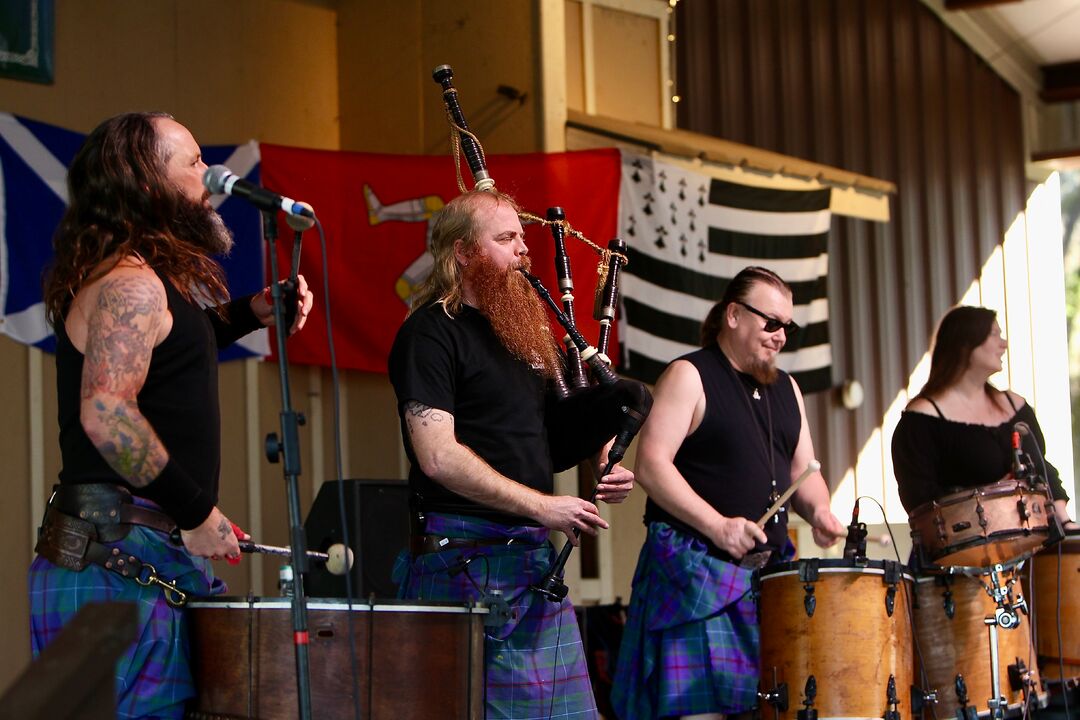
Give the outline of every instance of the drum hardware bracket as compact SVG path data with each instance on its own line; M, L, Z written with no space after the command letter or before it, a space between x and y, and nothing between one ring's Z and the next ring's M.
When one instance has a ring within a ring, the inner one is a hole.
M910 697L913 716L921 714L923 709L930 705L934 705L938 704L937 691L927 691L916 685L911 685L910 690Z
M1010 686L1013 691L1023 691L1026 697L1029 687L1032 683L1030 676L1030 672L1021 658L1015 657L1016 662L1007 666L1007 673Z
M812 673L807 679L804 688L804 699L803 701L804 709L797 712L797 720L817 720L818 716L818 711L813 707L817 693L817 685L815 676Z
M900 720L900 713L898 709L900 702L897 691L895 676L890 674L887 686L887 709L883 716L883 720Z
M759 698L765 702L773 706L777 713L783 712L787 712L789 705L789 699L787 683L777 683L777 668L773 666L773 688L768 691L758 693Z
M816 609L816 599L814 595L815 589L813 583L818 581L819 575L819 564L817 558L811 558L800 561L799 566L799 575L800 581L804 583L804 609L808 617L812 617Z
M883 582L888 585L885 598L885 605L888 617L892 617L895 607L895 598L901 574L900 572L899 563L892 561L886 561L884 567Z
M943 598L943 609L948 619L952 620L955 618L956 606L955 600L951 588L947 587L942 596Z
M948 535L946 531L945 522L944 518L939 514L934 517L934 522L937 532L939 542L944 545L948 539Z
M989 523L986 517L986 511L980 500L976 507L976 512L978 516L978 521L979 525L985 533Z
M1025 522L1030 519L1031 513L1029 510L1026 496L1022 496L1016 502L1019 518Z
M815 589L813 584L809 582L803 585L805 592L804 601L804 609L808 617L812 617L814 615L816 608L816 598L814 595Z
M500 590L490 589L481 599L480 604L488 609L488 614L484 619L484 626L494 628L501 627L510 621L512 613L509 604L503 596Z
M977 709L969 704L968 688L962 674L957 673L954 685L959 706L956 711L956 720L977 720L978 713Z

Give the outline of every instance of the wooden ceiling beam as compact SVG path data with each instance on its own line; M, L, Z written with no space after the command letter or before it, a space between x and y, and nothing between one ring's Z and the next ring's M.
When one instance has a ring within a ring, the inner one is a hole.
M1052 65L1047 65L1040 68L1043 80L1040 98L1045 102L1068 102L1080 99L1080 60Z
M952 11L964 11L1005 4L1017 2L1021 0L945 0L945 9Z

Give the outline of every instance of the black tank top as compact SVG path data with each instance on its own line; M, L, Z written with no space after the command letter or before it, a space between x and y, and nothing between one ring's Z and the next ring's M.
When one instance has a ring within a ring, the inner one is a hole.
M781 494L791 485L791 461L798 442L801 426L801 417L789 374L781 372L776 382L764 387L749 375L736 371L718 346L714 345L679 358L693 364L701 377L706 401L705 412L699 427L684 440L674 459L674 464L693 490L720 513L729 517L742 517L755 521L762 516L771 503L770 459L777 492ZM645 522L658 520L668 523L705 541L712 554L725 557L725 553L714 546L699 532L676 519L649 499L646 505ZM787 540L787 512L778 513L779 522L770 522L764 527L769 543L754 550L783 549ZM772 446L766 454L771 423Z
M138 406L161 440L172 462L178 463L216 505L220 464L220 421L217 372L217 345L214 327L206 311L188 302L164 275L157 273L164 286L173 324L166 339L153 350L146 380L137 397ZM84 358L67 337L63 323L58 323L56 356L60 442L62 466L59 476L60 484L115 483L128 487L136 496L145 494L124 481L108 464L87 436L80 422L81 381Z

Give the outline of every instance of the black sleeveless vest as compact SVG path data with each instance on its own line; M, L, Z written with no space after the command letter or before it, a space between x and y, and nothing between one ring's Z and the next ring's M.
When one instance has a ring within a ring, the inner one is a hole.
M171 459L200 485L202 491L216 504L220 463L220 420L215 329L206 311L188 302L165 276L157 273L164 286L173 322L169 335L153 350L146 380L137 397L138 407L160 438ZM62 463L59 479L61 484L114 483L127 487L136 495L146 495L145 489L132 488L108 464L87 436L80 421L81 379L85 357L69 341L62 322L56 326L57 346L56 350L59 432Z
M770 459L777 492L782 494L791 484L791 461L797 445L801 428L801 418L790 376L781 371L775 383L764 387L748 374L737 372L716 344L679 358L693 364L701 377L706 401L705 413L700 426L684 440L673 462L693 490L720 513L730 517L743 517L756 522L771 504ZM698 532L673 517L649 499L646 506L645 522L664 521L705 541L711 553L724 558L726 554L711 544ZM754 550L782 549L787 541L787 512L780 512L778 521L771 521L764 527L769 543ZM772 447L766 451L771 425ZM754 399L755 389L760 399Z

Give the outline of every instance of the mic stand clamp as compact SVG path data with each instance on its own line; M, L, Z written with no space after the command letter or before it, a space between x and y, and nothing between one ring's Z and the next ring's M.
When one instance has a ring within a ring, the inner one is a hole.
M503 595L501 590L493 589L489 589L480 600L481 604L488 608L488 614L483 623L485 627L494 628L501 627L510 621L512 615L510 607Z

